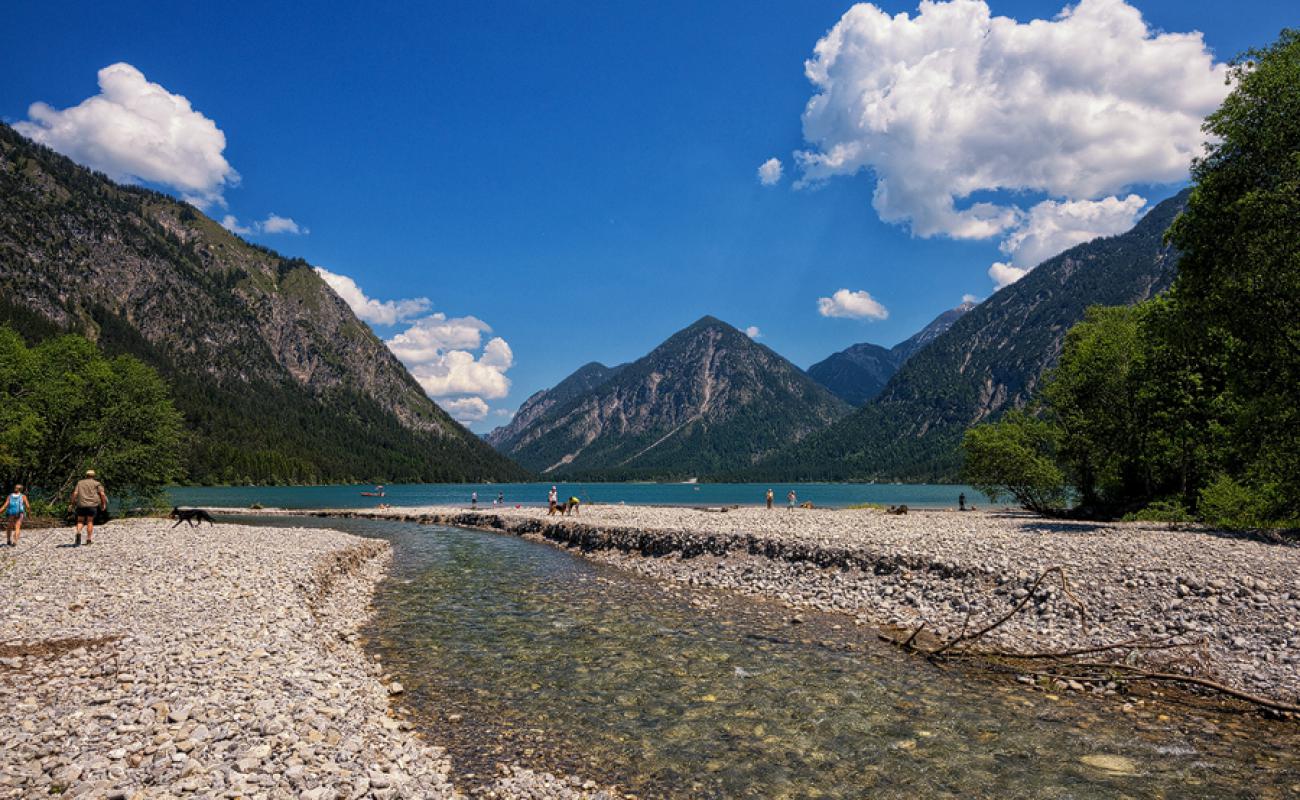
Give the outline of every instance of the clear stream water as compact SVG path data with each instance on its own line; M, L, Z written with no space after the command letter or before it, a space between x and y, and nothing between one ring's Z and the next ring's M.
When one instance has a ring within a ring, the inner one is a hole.
M839 615L804 613L804 624L791 624L789 610L749 598L664 585L581 558L558 548L508 535L390 521L267 517L262 524L334 528L393 542L394 572L380 587L366 641L407 689L401 700L419 729L448 750L462 786L473 786L503 761L590 778L639 797L764 798L952 798L1285 797L1300 791L1300 726L1247 716L1209 712L1193 705L1121 713L1119 699L1055 697L982 672L943 670L876 641L873 632Z
M987 497L968 486L904 484L747 484L559 483L560 497L578 496L585 503L621 503L651 505L760 505L768 487L774 490L778 504L785 504L787 491L795 488L800 502L809 501L820 507L839 507L868 502L908 505L914 507L956 507L959 495L965 493L968 502L980 506L989 505ZM508 504L545 505L550 483L506 484L411 484L387 486L385 498L364 497L361 491L374 491L374 485L285 486L175 487L169 491L175 504L208 507L248 507L256 503L264 507L299 509L374 507L382 502L396 506L448 505L469 505L472 492L477 492L480 505L490 506L500 492Z

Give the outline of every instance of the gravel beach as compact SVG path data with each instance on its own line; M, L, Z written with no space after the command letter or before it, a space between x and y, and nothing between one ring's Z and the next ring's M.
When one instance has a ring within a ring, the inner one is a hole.
M197 529L149 520L116 523L97 530L94 547L69 548L70 529L30 530L17 548L0 553L0 797L154 798L182 796L268 798L459 798L444 751L421 740L389 708L390 696L402 691L355 643L374 590L392 556L388 544L331 531L222 525ZM492 797L603 797L577 788L577 782L503 764L494 785L473 787L473 794Z
M1193 674L1286 703L1300 702L1300 548L1202 530L1171 530L1164 526L1132 523L1098 524L1049 520L1012 512L914 511L902 517L871 509L847 510L738 508L725 511L661 507L583 506L581 516L549 517L540 507L474 511L447 507L403 508L362 514L509 531L579 548L590 557L661 579L768 596L794 607L848 612L862 623L910 630L923 622L940 637L980 626L1006 613L1028 593L1035 578L1052 566L1062 567L1084 614L1053 580L1044 582L1025 609L990 636L998 646L1022 651L1056 651L1139 639L1197 643L1191 648L1145 655L1148 666Z

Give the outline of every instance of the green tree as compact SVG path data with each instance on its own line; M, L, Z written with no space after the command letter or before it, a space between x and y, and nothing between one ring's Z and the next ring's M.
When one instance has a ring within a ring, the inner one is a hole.
M129 506L155 503L163 486L180 478L181 416L172 406L166 385L155 372L129 355L108 360L93 344L80 336L60 336L29 349L13 331L0 327L0 475L7 483L24 482L33 496L57 504L65 498L73 481L89 468L95 468L118 500Z
M1141 466L1143 437L1135 376L1143 357L1138 312L1132 307L1094 307L1087 310L1084 319L1067 332L1058 366L1047 374L1042 393L1052 423L1060 429L1059 459L1066 467L1084 509L1121 506L1147 490L1145 473Z
M1047 421L1018 410L1007 413L1000 421L971 428L965 434L963 445L965 453L965 480L997 503L1002 497L1011 496L1024 508L1041 513L1057 513L1067 505L1069 493L1065 475L1057 464L1061 428Z
M1202 357L1228 365L1224 389L1230 400L1219 410L1226 443L1219 466L1238 485L1270 499L1265 516L1296 518L1300 502L1300 174L1300 30L1285 30L1272 46L1248 52L1231 66L1232 90L1220 109L1208 118L1204 127L1212 143L1192 169L1196 185L1186 211L1171 227L1168 239L1183 252L1171 301L1179 325L1207 330L1210 346Z

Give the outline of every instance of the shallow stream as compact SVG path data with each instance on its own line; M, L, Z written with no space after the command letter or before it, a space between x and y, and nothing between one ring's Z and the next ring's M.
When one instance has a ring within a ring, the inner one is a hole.
M796 624L789 609L730 595L661 585L536 542L507 535L375 520L301 518L291 524L326 527L391 540L396 550L393 574L380 588L367 642L406 689L401 703L432 741L447 748L463 786L487 781L500 761L582 776L640 797L1019 797L1052 798L1172 797L1285 797L1300 792L1300 726L1245 715L1215 714L1187 706L1157 708L1149 704L1123 714L1120 699L1058 697L977 672L944 670L890 648L843 616L802 613Z

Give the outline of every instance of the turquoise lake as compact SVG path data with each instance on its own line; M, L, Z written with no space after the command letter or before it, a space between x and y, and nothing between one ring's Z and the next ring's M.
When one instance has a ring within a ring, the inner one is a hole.
M760 505L768 488L774 490L777 505L785 505L787 492L794 488L799 502L809 501L820 507L843 507L861 503L903 504L918 508L956 508L959 496L964 493L969 504L989 506L989 499L971 487L958 485L802 483L798 484L720 483L698 484L621 483L557 483L561 499L577 495L584 503L692 506ZM545 505L550 483L398 484L386 486L384 498L362 496L361 491L374 491L374 485L175 487L169 491L174 504L205 507L248 507L254 505L294 509L342 508L369 508L384 503L394 506L469 505L472 493L477 492L479 505L490 507L500 492L508 505Z

